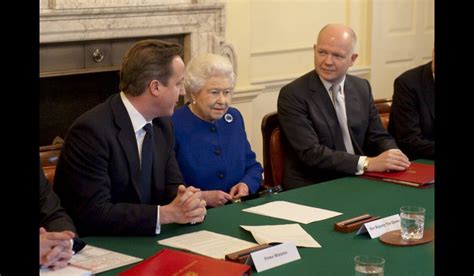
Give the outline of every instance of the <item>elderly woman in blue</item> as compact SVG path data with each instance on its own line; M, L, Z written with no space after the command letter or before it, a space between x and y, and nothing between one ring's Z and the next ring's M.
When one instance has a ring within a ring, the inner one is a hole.
M232 92L235 82L235 76L232 65L226 57L212 54L205 54L193 58L187 65L184 78L184 84L186 92L187 104L177 109L173 116L176 141L175 150L178 163L186 184L199 188L203 191L202 196L208 206L214 207L223 205L230 200L235 200L257 191L261 184L263 170L248 142L242 116L237 109L230 107Z

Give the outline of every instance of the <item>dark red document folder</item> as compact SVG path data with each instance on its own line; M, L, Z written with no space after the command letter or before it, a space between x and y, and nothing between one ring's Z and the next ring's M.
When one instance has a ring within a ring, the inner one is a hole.
M434 165L430 165L412 162L410 166L407 170L403 171L383 172L365 172L362 176L369 178L383 181L393 183L411 186L421 188L431 184L434 184L435 180L434 175Z
M251 271L251 267L247 265L227 261L219 260L204 256L184 252L170 249L162 249L157 253L131 268L119 274L121 276L130 276L138 275L143 276L154 275L152 276L161 275L165 276L172 275L180 276L185 275L220 275L229 275L250 276Z

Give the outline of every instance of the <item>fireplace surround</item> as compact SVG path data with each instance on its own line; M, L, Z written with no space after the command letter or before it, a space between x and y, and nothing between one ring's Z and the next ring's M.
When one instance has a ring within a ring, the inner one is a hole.
M106 99L110 95L118 92L118 72L123 54L136 41L147 38L156 38L178 42L184 46L184 58L185 63L193 55L206 52L218 53L229 58L237 71L236 54L231 44L225 42L225 7L223 3L192 1L151 0L145 1L119 1L125 6L117 6L117 2L101 0L92 2L84 1L46 1L41 1L40 20L40 145L50 145L56 136L63 138L69 126L80 114ZM95 6L87 6L86 3L95 3Z

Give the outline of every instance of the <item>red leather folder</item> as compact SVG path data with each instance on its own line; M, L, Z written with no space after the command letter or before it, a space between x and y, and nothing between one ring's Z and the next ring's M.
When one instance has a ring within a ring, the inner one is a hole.
M139 275L141 276L154 275L152 276L161 275L165 276L170 275L182 276L180 275L220 275L229 275L250 276L251 271L251 267L247 265L227 261L219 260L204 256L184 252L170 249L162 249L157 253L131 268L118 274L121 276L126 276Z
M364 177L383 181L393 183L411 186L415 187L422 188L435 183L434 172L434 165L430 165L412 162L410 166L407 170L403 171L379 172L365 172L363 175Z

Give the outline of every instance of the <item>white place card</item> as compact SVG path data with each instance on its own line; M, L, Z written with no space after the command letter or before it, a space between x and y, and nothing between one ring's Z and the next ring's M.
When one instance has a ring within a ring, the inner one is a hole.
M391 216L380 219L363 224L360 229L356 232L357 235L362 234L368 232L371 238L372 239L376 238L382 235L387 232L388 232L401 229L399 213Z
M250 253L253 264L258 272L264 271L296 260L302 259L301 258L295 244L291 242L287 242L261 250Z

